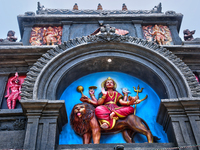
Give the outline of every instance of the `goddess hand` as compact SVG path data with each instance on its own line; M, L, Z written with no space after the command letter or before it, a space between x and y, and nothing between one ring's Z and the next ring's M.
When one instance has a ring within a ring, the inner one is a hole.
M80 98L80 101L84 102L88 102L88 99L90 99L86 96L84 96Z
M136 100L134 104L139 104L141 101L142 100Z
M5 98L9 97L9 95L6 95Z
M101 89L103 90L101 90L103 95L107 95L107 90L106 92L104 88Z
M90 89L89 92L90 95L94 94L96 92L92 89Z
M17 71L15 74L16 78L17 77L19 76Z

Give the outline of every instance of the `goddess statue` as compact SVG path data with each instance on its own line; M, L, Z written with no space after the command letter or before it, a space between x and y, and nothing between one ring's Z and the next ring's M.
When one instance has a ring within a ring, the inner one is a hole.
M89 92L91 99L86 96L82 96L80 100L83 102L86 102L98 107L95 108L95 114L100 124L101 128L108 130L110 130L115 126L116 120L118 120L120 118L124 118L128 116L129 115L134 113L134 108L130 106L134 104L139 104L141 101L138 96L133 97L129 96L128 98L128 91L123 91L124 96L123 96L118 92L116 90L117 85L115 81L109 77L104 81L101 83L102 91L99 97L101 97L97 100L94 94L94 89L90 89Z

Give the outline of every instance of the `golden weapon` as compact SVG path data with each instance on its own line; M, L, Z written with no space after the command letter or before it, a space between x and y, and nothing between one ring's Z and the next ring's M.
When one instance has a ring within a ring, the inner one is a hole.
M97 87L95 86L90 86L89 89L97 89Z
M82 95L83 98L84 96L83 92L84 90L83 86L78 86L77 89L77 91L81 93Z
M133 87L135 92L137 92L137 97L139 92L140 94L142 92L144 88L141 88L141 90L138 84L137 91L135 87ZM136 114L136 110L137 104L135 104L134 115ZM141 99L141 101L143 101L149 96L147 95L146 94L145 98Z

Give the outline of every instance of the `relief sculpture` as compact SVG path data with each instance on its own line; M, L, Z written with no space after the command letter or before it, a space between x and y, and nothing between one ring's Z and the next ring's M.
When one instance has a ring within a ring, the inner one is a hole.
M86 97L88 96L83 95L82 91L84 90L82 86L77 86L77 91L81 92L82 96L80 99L83 103L76 104L72 110L70 120L73 129L78 135L82 136L84 144L90 144L92 137L94 144L99 144L101 135L101 133L115 133L121 131L126 142L130 143L134 142L133 138L136 133L140 133L146 136L149 143L153 143L154 137L151 132L146 122L141 118L140 118L133 114L135 110L132 106L140 103L147 98L147 96L139 101L138 93L143 91L139 89L139 85L137 90L134 88L137 93L137 96L133 97L127 95L131 92L126 88L122 88L123 95L116 91L117 83L110 77L103 81L101 85L102 89L98 99L96 99L95 94L95 89L98 87L94 86L89 87L89 94L91 98Z
M147 25L149 26L145 26L141 27L143 28L143 33L144 37L147 41L151 41L155 42L160 45L171 45L173 44L172 39L171 32L167 26L161 25L157 25L153 26L151 25Z
M20 94L21 92L21 84L22 84L20 80L18 78L19 76L17 72L16 72L14 77L12 77L8 83L7 88L7 95L5 96L7 99L7 103L8 109L15 109L16 104L17 100L20 100L21 98ZM11 93L10 91L11 89Z
M56 27L58 26L50 26L46 27L33 27L31 33L30 39L29 41L31 44L32 45L38 46L43 45L56 45L61 44L62 34L62 27L60 26Z

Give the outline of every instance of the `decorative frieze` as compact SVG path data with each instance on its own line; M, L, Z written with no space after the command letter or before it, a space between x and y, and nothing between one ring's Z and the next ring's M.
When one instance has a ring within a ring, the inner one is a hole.
M149 26L144 26L142 27L143 31L144 38L148 41L150 42L151 41L155 42L160 45L173 45L172 36L171 37L171 32L167 26L161 25L147 25Z
M30 40L29 39L30 44L34 46L47 45L56 45L61 44L62 36L62 27L60 26L50 26L40 27L36 26L38 27L33 27L31 31Z

